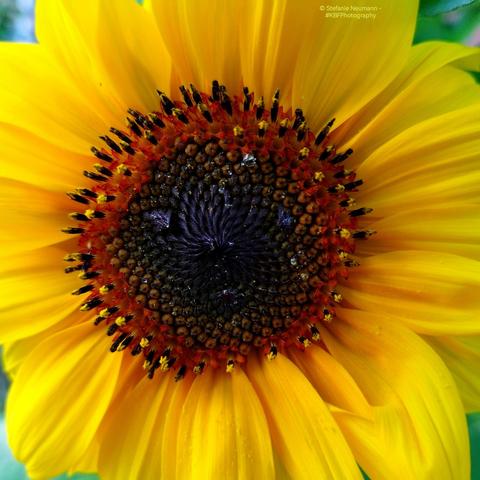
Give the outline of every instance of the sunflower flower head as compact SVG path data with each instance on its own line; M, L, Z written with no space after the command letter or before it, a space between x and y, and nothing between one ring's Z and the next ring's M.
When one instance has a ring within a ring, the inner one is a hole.
M380 1L368 8L352 0L350 17L334 15L336 6L286 0L227 2L150 0L143 3L96 1L37 1L37 45L1 44L4 73L0 109L0 201L3 207L0 340L4 345L4 364L13 381L7 404L9 444L32 478L46 478L64 472L97 471L103 479L345 479L362 478L359 466L373 479L468 479L470 467L465 412L480 407L480 385L474 370L480 368L479 315L480 258L479 173L480 89L467 70L479 69L479 49L435 42L410 46L418 3Z

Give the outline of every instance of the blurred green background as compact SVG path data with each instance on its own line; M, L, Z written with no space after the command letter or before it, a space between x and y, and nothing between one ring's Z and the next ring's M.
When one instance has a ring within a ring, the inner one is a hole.
M458 42L473 46L480 46L480 0L421 0L420 10L415 37L416 43L428 40L437 39ZM0 0L0 40L5 40L21 42L35 42L34 27L34 0ZM0 480L27 480L23 466L13 459L6 442L3 415L4 401L8 386L7 380L0 369ZM472 450L472 480L480 480L480 413L468 415L468 419ZM70 478L77 480L92 480L98 478L93 475L76 475ZM68 477L64 475L55 480L62 480ZM344 0L340 3L349 3Z

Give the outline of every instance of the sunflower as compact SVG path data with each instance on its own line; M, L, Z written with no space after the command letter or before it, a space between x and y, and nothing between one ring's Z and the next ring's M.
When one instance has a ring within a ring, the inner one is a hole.
M418 2L378 0L370 7L353 0L345 8L310 0L178 1L91 0L80 2L37 0L37 45L1 44L0 159L2 220L0 341L4 344L4 367L12 379L6 413L9 443L33 479L78 471L99 472L102 479L362 478L359 466L373 479L469 479L469 437L464 413L480 408L480 300L480 168L480 89L468 71L479 68L479 50L435 41L411 47Z

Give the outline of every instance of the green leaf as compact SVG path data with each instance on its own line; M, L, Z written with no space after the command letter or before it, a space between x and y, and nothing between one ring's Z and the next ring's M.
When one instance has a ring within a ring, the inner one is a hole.
M478 0L420 0L420 9L419 14L425 16L433 16L452 11L453 10L478 2Z
M478 452L480 451L480 413L472 413L467 416L469 431L470 440L471 458L471 480L480 480L480 456Z

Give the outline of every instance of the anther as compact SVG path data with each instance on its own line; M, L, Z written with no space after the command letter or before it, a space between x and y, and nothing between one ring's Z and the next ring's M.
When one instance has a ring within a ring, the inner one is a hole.
M189 121L184 112L180 109L176 108L172 108L172 112L175 117L183 123L188 125Z
M101 160L105 161L109 163L113 161L113 158L107 154L102 152L95 147L93 145L91 148L91 152L95 155L94 156Z
M110 130L110 132L116 135L119 139L128 144L131 144L132 142L132 141L129 136L124 133L121 131L113 127L111 127Z
M212 123L213 122L213 118L207 106L203 103L198 103L198 107L205 119L210 123Z
M80 188L75 190L81 195L83 195L90 198L95 199L97 198L97 193L89 189L85 188Z
M60 230L64 233L71 234L81 234L85 232L84 228L78 227L67 227Z
M105 182L109 179L108 178L102 175L97 174L97 173L84 170L83 173L84 176L92 180L100 182Z
M71 266L64 269L64 271L66 274L75 272L76 271L82 270L85 268L83 264L78 264L80 265ZM85 278L80 278L83 279Z
M71 220L84 221L89 221L90 219L84 214L77 212L73 212L68 214L69 218L73 219Z
M212 90L212 97L213 101L219 101L220 99L220 86L218 81L217 80L213 80L212 83L211 92Z
M122 341L126 339L127 335L126 333L121 333L112 344L110 348L110 350L112 353L117 351L117 349Z
M299 336L298 339L299 343L305 348L307 348L311 345L311 341L307 338L304 336Z
M123 150L127 153L131 155L134 155L135 153L135 151L131 145L123 141L121 141L119 142Z
M200 375L203 371L206 365L207 364L203 361L201 361L193 367L193 373L197 375Z
M66 255L65 255L63 259L63 260L67 262L80 261L85 262L93 260L94 256L94 255L86 253L70 253Z
M328 145L319 156L320 160L324 160L328 158L334 150L334 148L332 145Z
M95 162L94 167L99 173L104 175L108 177L112 177L113 175L110 169L100 164L96 163Z
M232 373L234 369L235 365L235 363L233 359L228 359L226 363L226 370L225 368L226 373Z
M222 85L221 87L220 85L220 103L222 107L230 116L233 114L233 110L231 101L226 91L226 87Z
M133 341L135 337L133 335L129 335L125 338L124 338L118 347L117 351L122 351L129 346L132 341Z
M193 103L191 99L185 86L183 85L182 84L179 88L182 95L185 103L188 107L192 107L193 105Z
M136 123L128 117L126 119L127 126L132 130L133 134L134 132L137 136L141 136L142 134L141 130L137 123Z
M161 103L164 110L167 115L171 115L174 108L175 108L175 104L170 100L166 94L158 90L157 91L157 92L160 97Z
M357 231L352 234L353 238L360 239L364 239L368 238L376 233L376 231L374 230L363 230L361 231Z
M316 137L315 142L316 145L320 145L327 136L329 132L335 121L335 117L334 119L330 120L324 128L318 133Z
M295 111L295 119L293 123L292 128L295 130L305 121L305 117L304 117L302 109L298 108Z
M307 131L307 124L306 122L302 122L299 126L297 132L297 141L300 142L304 139Z
M156 145L158 144L158 140L157 139L152 133L150 130L145 130L144 135L145 137L151 144Z
M310 325L310 329L311 335L312 340L316 341L320 340L320 333L318 329L315 325Z
M267 355L267 359L271 361L271 360L275 359L278 353L277 345L273 344L272 343L269 351Z
M258 123L258 130L257 134L259 137L263 137L268 127L268 122L267 122L264 120L263 120Z
M244 87L243 90L244 97L243 110L246 112L248 112L250 108L251 102L251 95L250 95L248 87Z
M363 180L360 179L346 184L345 185L344 184L345 190L349 191L353 190L359 186L363 184Z
M278 135L280 138L284 136L288 129L288 119L286 118L282 120L281 120L278 132Z
M103 303L103 300L102 299L98 297L95 297L88 301L80 307L80 311L88 311L99 306Z
M179 381L184 378L187 370L187 366L186 365L182 365L178 370L174 378L176 382Z
M115 141L108 136L106 135L98 137L102 140L113 150L118 153L121 153L121 149Z
M163 121L157 114L153 113L149 113L148 116L149 120L155 125L160 128L164 128L165 127L165 123Z
M109 336L112 336L118 329L119 328L117 324L116 323L112 323L108 328L106 333L108 337Z
M196 104L199 104L203 102L200 94L193 84L190 84L190 91L191 89L193 99Z
M257 120L261 120L262 117L265 110L265 106L263 97L264 96L260 97L256 104L256 118Z
M363 207L355 210L350 211L349 214L352 217L362 216L370 213L373 212L373 208L367 208Z
M85 285L71 292L72 295L80 295L88 292L92 290L93 290L94 286L90 284L89 285Z
M330 161L330 163L335 164L341 163L342 162L346 160L353 152L354 151L350 148L343 153L335 155Z
M89 272L84 272L80 274L78 278L82 280L87 280L95 278L99 276L100 274L100 272L95 271L91 271ZM83 266L82 267L83 269Z
M279 109L279 97L280 93L279 89L277 89L274 94L272 102L272 106L270 111L271 121L275 122L277 118Z
M89 200L86 198L74 192L66 192L67 196L72 200L79 203L87 205L89 204Z

